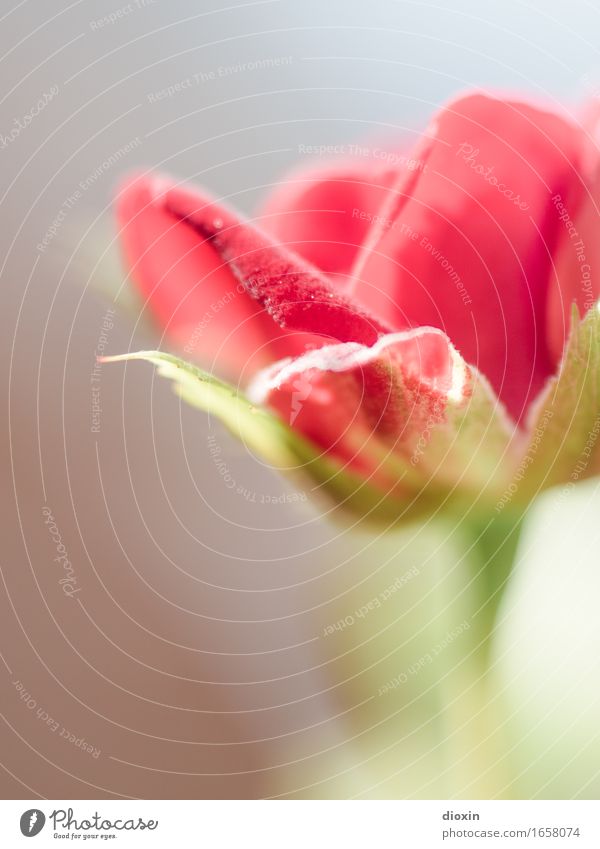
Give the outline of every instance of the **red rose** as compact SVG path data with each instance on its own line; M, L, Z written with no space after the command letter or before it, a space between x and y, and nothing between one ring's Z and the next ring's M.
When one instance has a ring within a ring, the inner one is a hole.
M283 183L257 218L246 222L225 206L163 177L135 177L118 198L118 216L125 255L135 282L170 338L195 358L218 366L239 383L251 386L248 393L346 470L404 498L420 498L431 477L449 493L459 480L482 492L494 478L494 497L498 498L518 473L536 429L550 435L528 464L542 470L521 490L528 491L563 478L597 412L598 383L596 301L600 293L597 197L599 157L590 126L575 123L563 114L519 101L471 93L444 107L412 151L348 160L334 168L296 175ZM572 322L573 305L590 314L585 322ZM555 438L570 446L563 458ZM561 359L572 326L571 350Z

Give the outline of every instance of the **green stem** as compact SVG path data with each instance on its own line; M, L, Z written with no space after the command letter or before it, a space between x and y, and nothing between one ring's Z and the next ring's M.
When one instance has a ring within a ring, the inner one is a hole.
M501 516L492 521L468 522L464 516L459 520L418 525L378 537L366 531L352 531L353 556L335 574L328 591L333 603L319 609L323 619L317 624L323 668L327 669L333 715L339 718L322 729L323 739L317 741L318 756L308 756L303 746L290 749L289 760L299 766L283 780L279 774L277 792L317 798L367 797L372 798L500 798L510 783L502 731L504 716L489 670L490 646L500 602L512 565L521 522Z
M448 725L448 759L452 764L456 793L466 798L488 798L503 797L510 782L510 771L506 758L503 705L495 684L495 676L489 667L499 609L512 573L522 525L523 516L515 513L505 513L497 516L472 520L468 526L473 541L469 558L469 570L473 575L473 600L476 608L473 612L474 636L471 657L465 661L466 670L451 676L446 690Z
M504 596L513 568L523 520L523 515L519 513L504 513L492 518L474 519L468 524L474 543L473 549L475 556L479 561L475 560L474 567L477 571L474 579L476 596L479 600L479 607L476 614L480 621L483 654L487 665L494 630L500 605Z

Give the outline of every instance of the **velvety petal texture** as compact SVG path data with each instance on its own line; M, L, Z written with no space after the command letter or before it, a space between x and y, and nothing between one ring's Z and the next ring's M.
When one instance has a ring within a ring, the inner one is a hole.
M129 271L151 312L169 339L189 356L209 364L218 362L218 368L232 379L249 378L255 370L283 356L303 353L321 341L296 332L282 329L240 283L227 262L187 216L193 210L200 220L203 210L215 216L206 197L189 190L181 190L169 179L153 175L135 177L123 186L117 197L117 217L122 248Z
M372 347L349 343L327 346L293 361L268 368L249 389L249 397L191 365L166 353L147 351L106 358L104 362L142 359L153 363L162 375L174 381L177 392L188 402L222 420L229 430L267 462L310 485L314 498L327 496L336 514L348 514L355 520L387 525L413 520L461 504L486 503L508 484L512 464L507 463L515 429L499 407L486 381L469 368L440 331L432 329L384 336Z
M172 381L181 398L221 420L229 430L260 457L306 486L308 481L314 498L326 496L334 514L386 527L438 514L489 516L516 511L517 516L537 494L551 486L562 485L564 498L577 481L600 472L600 311L596 305L582 320L574 313L568 344L559 370L531 409L527 429L517 428L498 401L486 380L465 362L440 330L427 328L382 336L373 347L352 343L329 345L296 359L276 364L258 375L246 395L179 358L155 350L103 358L107 361L146 360Z
M359 233L364 240L350 270L353 297L397 328L426 325L443 328L463 356L485 374L514 417L520 421L532 399L559 364L561 349L546 340L548 293L554 272L553 257L565 241L565 229L552 199L560 194L575 218L583 207L599 156L582 126L555 112L520 101L473 94L455 100L440 111L411 156L411 170L399 165L392 181L389 170L371 174L371 193L353 177L325 175L319 184L310 173L304 188L299 174L289 189L278 192L277 205L267 204L277 234L292 239L291 224L308 239L311 235L319 249L302 246L305 255L324 256L325 268L333 267L322 241L330 237L332 255L346 220L349 246L353 251L357 224L371 222L370 228ZM554 307L552 323L561 327L561 342L568 331L570 312L569 283L565 283L564 312Z
M239 281L247 296L260 304L275 323L282 328L318 334L326 338L371 344L390 327L370 315L356 303L339 292L324 274L287 248L275 242L248 221L242 221L234 212L223 205L183 190L171 189L166 192L165 203L169 210L197 232L201 239L208 240Z
M250 398L271 409L325 453L362 478L374 482L384 492L401 493L410 501L431 485L439 497L459 486L479 494L504 473L500 462L514 435L514 428L484 378L467 365L443 333L430 327L384 336L372 347L353 344L327 346L289 362L277 365L259 375L249 389Z
M476 93L459 98L442 109L410 154L384 166L364 161L297 175L279 189L256 220L245 220L224 203L163 177L138 176L122 189L117 205L121 239L130 273L157 320L178 346L248 388L242 391L169 354L147 351L120 358L149 360L174 382L183 398L216 415L251 448L279 468L303 474L352 513L392 522L459 505L501 511L527 503L541 488L559 483L599 472L598 448L600 381L599 243L597 237L600 165L597 116L580 124L557 112L517 100Z

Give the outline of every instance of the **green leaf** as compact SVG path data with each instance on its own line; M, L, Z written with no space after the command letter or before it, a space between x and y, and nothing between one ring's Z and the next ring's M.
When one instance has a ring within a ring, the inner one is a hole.
M327 454L267 408L253 403L233 386L172 355L148 350L104 359L110 361L146 360L156 366L159 373L172 381L180 398L219 419L245 446L276 469L299 479L313 498L327 496L329 510L371 523L390 525L445 512L491 516L503 513L519 514L540 491L560 483L570 488L581 478L600 473L600 308L594 307L582 321L575 309L570 337L557 376L551 379L535 403L525 429L519 429L510 421L486 381L454 351L456 375L461 392L449 393L443 421L432 421L423 432L417 428L397 446L392 437L394 451L375 434L364 436L364 450L385 464L393 482L384 486L373 477L362 477L331 454Z
M518 468L525 467L521 497L529 500L541 490L559 484L571 487L579 480L600 473L600 304L596 304L581 320L577 307L573 308L571 332L557 376L552 378L536 402L534 411L528 423L529 438L524 448Z
M412 519L433 509L430 502L426 497L415 498L408 507L404 500L387 491L383 492L358 476L349 472L267 410L254 404L233 386L212 376L196 366L175 356L157 351L141 351L127 354L102 358L103 362L147 361L156 366L159 374L173 381L176 393L188 403L215 416L254 453L277 469L301 480L315 499L326 495L330 507L341 517L346 513L354 520L387 525L399 520Z
M267 411L254 405L232 386L203 371L199 368L175 356L157 351L142 351L134 353L104 358L104 362L143 360L151 363L157 367L158 374L173 381L176 393L189 404L212 414L222 421L233 434L259 455L281 468L287 465L295 467L297 457L309 453L308 444L302 444L295 434L274 416Z

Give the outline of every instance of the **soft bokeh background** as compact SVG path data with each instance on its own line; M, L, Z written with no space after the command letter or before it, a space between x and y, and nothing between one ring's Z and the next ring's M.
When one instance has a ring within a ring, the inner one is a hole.
M124 297L108 322L105 314L123 281L109 208L116 183L130 169L158 168L197 182L248 212L291 165L313 161L303 147L348 142L388 133L410 138L445 99L467 86L521 90L574 107L581 98L600 94L600 11L591 1L467 2L272 0L231 4L186 0L78 1L6 0L1 9L0 132L5 138L43 94L58 89L42 112L0 149L1 366L3 410L0 427L2 523L0 788L7 797L256 797L268 795L466 795L469 783L435 761L444 732L430 694L440 673L460 662L460 641L408 691L380 699L377 686L409 667L459 623L439 620L422 598L430 589L453 596L462 578L439 554L437 529L405 534L384 556L366 535L350 534L321 520L307 498L263 467L203 415L184 408L146 366L101 368L99 432L92 432L92 372L98 346L111 353L161 344L133 299ZM503 607L494 663L506 712L513 795L593 796L600 791L598 569L598 495L594 481L554 502L550 495L537 506L524 535L516 577ZM420 576L358 627L325 638L325 629L416 566ZM42 511L50 508L80 591L70 599L58 584L62 569ZM211 434L217 441L239 495L225 484L206 442ZM168 97L157 93L197 74L198 82ZM422 623L434 630L417 638ZM45 249L37 248L54 224Z

